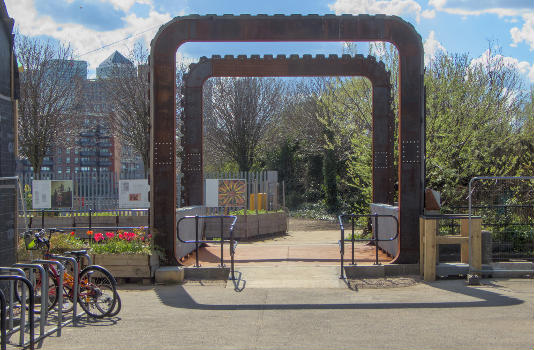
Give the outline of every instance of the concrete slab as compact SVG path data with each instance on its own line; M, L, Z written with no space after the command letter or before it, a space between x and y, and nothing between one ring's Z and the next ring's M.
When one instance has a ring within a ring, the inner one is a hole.
M324 288L245 288L240 292L221 286L172 286L158 285L153 287L135 286L131 289L121 288L122 310L118 316L110 319L92 320L82 317L80 327L64 327L62 337L49 337L44 340L41 350L105 350L236 349L389 349L449 349L453 350L474 349L532 349L534 342L534 280L482 280L482 286L467 286L465 280L445 280L399 288L349 290Z
M183 282L184 278L184 268L177 266L163 266L158 268L155 272L155 283L174 284Z

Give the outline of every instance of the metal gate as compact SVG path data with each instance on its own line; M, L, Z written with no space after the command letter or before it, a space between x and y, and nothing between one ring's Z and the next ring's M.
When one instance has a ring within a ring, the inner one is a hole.
M473 177L469 184L468 211L469 216L482 216L482 229L491 232L492 244L492 257L494 262L521 260L534 261L534 177Z

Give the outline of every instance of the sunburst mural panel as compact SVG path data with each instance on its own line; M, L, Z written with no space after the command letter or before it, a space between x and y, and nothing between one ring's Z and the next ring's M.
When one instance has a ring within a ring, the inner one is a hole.
M246 181L242 179L220 179L218 185L218 205L221 207L246 207Z

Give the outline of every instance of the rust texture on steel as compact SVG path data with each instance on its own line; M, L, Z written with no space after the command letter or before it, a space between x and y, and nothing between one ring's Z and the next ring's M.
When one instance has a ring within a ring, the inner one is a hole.
M202 156L203 133L202 92L203 83L210 77L239 77L250 76L273 77L312 76L362 76L368 78L372 85L372 116L373 140L372 144L373 158L373 192L372 199L374 203L382 203L393 204L395 179L394 168L394 128L395 120L392 108L390 73L386 69L383 62L379 62L372 56L331 55L327 57L320 55L315 56L305 55L301 58L297 55L286 56L282 55L275 56L267 55L262 58L258 55L247 56L241 55L236 57L228 55L223 58L217 55L209 59L204 57L189 66L189 71L183 78L184 84L182 89L183 121L182 139L183 157L182 161L183 185L182 195L184 206L202 205L204 196Z
M355 41L381 41L393 43L399 51L399 118L398 141L399 166L398 170L399 192L399 249L394 261L400 263L416 263L419 257L419 216L423 210L424 166L424 129L423 47L421 38L412 25L395 16L378 15L374 16L364 15L289 16L279 15L204 16L192 15L184 17L177 17L161 27L151 44L151 153L150 176L151 226L155 234L155 244L165 249L167 263L176 263L174 252L176 244L176 149L175 141L176 87L175 81L177 49L186 42L216 42L307 41L311 42L330 41L334 42ZM193 152L190 157L192 163L198 165L199 155Z

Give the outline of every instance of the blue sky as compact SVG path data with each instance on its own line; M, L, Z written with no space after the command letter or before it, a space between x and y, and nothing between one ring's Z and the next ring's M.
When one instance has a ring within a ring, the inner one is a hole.
M176 16L195 14L325 14L361 13L397 15L412 23L423 38L427 63L438 50L444 50L450 53L468 53L473 60L481 60L487 53L489 41L496 45L509 64L517 66L527 83L534 83L534 0L271 0L267 1L239 0L5 0L9 15L14 18L22 35L43 36L70 43L80 59L88 61L91 77L97 65L117 49L126 55L135 41L143 41L147 47L160 26ZM179 48L178 57L190 63L202 56L233 54L329 54L342 52L342 45L338 43L189 43Z

